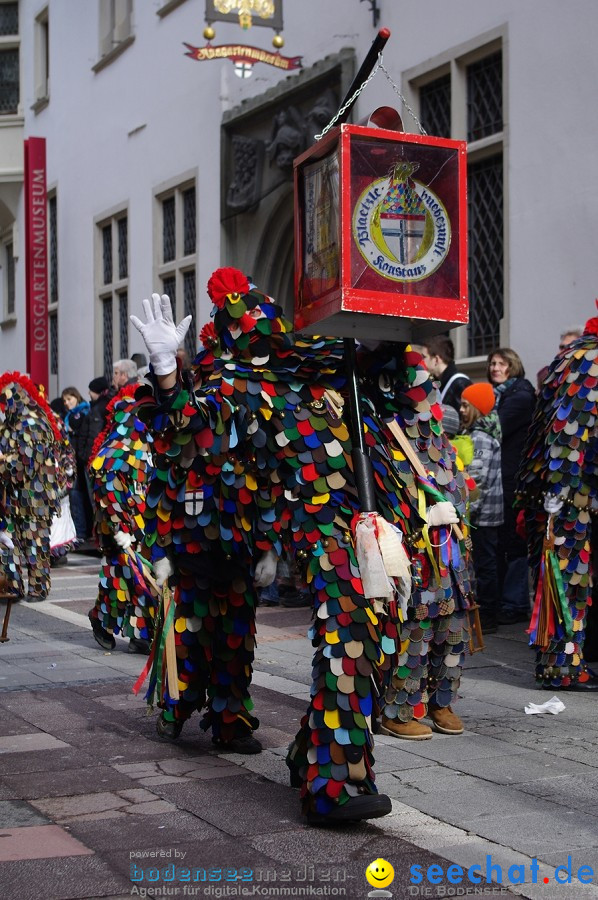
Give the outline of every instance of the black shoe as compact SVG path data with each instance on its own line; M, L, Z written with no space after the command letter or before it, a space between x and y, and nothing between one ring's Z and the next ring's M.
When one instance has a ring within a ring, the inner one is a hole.
M99 620L99 619L92 617L90 612L88 616L90 621L94 638L98 644L103 650L108 651L114 650L116 643L115 638L108 632L104 629Z
M151 651L151 645L149 641L145 639L131 638L128 647L128 652L133 654L137 653L149 656Z
M392 808L391 800L388 796L381 794L361 794L350 798L347 802L341 805L336 805L326 814L308 811L307 816L308 824L312 826L342 824L353 821L357 821L382 817L390 813Z
M263 748L260 742L249 733L240 737L236 737L229 741L224 741L217 738L212 738L212 742L221 752L236 753L246 755L259 754Z
M164 739L172 741L176 740L180 735L183 727L183 723L176 720L172 721L165 720L162 712L156 722L156 729L159 736Z
M500 612L498 618L498 623L502 625L506 625L525 622L529 623L531 615L530 611L520 610L513 610L507 609Z
M483 616L480 612L480 623L482 630L483 634L492 634L498 632L498 624L494 616Z
M303 779L300 773L299 767L292 761L288 757L284 760L289 770L289 776L290 786L293 788L301 788L303 783Z
M29 594L25 597L25 601L29 603L36 603L45 601L46 597L45 595L37 595Z
M296 592L281 597L280 605L286 608L297 608L310 607L312 604L311 596L308 594Z

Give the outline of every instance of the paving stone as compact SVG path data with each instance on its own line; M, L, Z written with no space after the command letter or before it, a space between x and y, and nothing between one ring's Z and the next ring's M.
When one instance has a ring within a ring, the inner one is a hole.
M446 762L447 766L483 779L489 781L501 784L516 784L522 782L543 781L547 779L553 780L569 774L592 775L595 770L571 760L564 760L556 756L545 753L538 753L531 751L523 754L505 755L499 757L480 759L469 759Z
M3 900L86 900L93 897L102 898L124 896L131 897L131 884L129 879L115 871L110 862L94 856L75 856L63 858L56 858L3 863L0 869L0 889ZM40 885L43 885L44 894L40 895Z
M219 779L197 780L192 791L185 785L166 785L156 788L156 792L177 806L202 817L206 821L218 827L225 833L231 835L248 835L266 831L282 831L296 828L299 821L299 801L297 792L248 773L240 776L236 783ZM234 796L234 817L230 813L231 796Z
M50 751L58 749L67 748L68 744L50 735L40 731L0 737L0 754L5 754L20 753L42 751Z
M9 829L32 825L45 824L49 822L48 818L30 805L22 800L5 800L0 802L0 828L5 829Z
M22 860L89 855L93 852L59 826L51 824L44 824L27 827L3 828L0 832L0 862L6 862Z
M33 805L52 820L58 822L63 822L85 814L100 813L110 810L120 810L129 805L127 800L111 792L100 792L96 793L79 795L75 797L65 796L46 798L39 798L32 801Z
M219 830L190 813L177 809L164 818L142 815L138 815L135 811L115 821L83 822L79 819L69 823L69 832L97 852L118 850L126 853L127 860L130 852L142 849L154 850L161 848L171 849L180 844L212 838L216 839L220 834Z
M5 780L8 786L24 799L43 798L63 796L67 788L69 795L86 794L96 790L100 791L125 789L137 787L135 781L125 774L117 771L115 767L97 765L84 768L67 768L60 776L50 780L46 772L31 773L7 776Z

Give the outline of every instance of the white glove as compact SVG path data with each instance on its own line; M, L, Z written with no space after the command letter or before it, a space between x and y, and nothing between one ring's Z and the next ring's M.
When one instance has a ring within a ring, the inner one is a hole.
M544 498L544 510L550 515L558 515L563 507L563 500L559 498L559 496L551 493L547 493Z
M150 360L156 374L161 376L170 374L177 368L176 361L176 351L184 339L192 318L191 314L184 318L178 326L174 324L169 296L155 293L152 295L153 311L149 300L143 299L143 306L146 317L146 324L142 323L140 319L135 316L130 317L132 323L138 330L142 336L148 351Z
M14 549L14 544L9 534L6 530L0 530L0 544L6 547L7 549L12 550Z
M453 504L448 501L440 501L429 507L426 513L427 525L434 527L446 525L458 524L459 518L456 510Z
M174 572L172 563L169 557L165 556L157 561L154 566L155 580L160 588Z
M263 554L255 567L254 580L254 585L260 588L267 587L272 584L275 579L278 561L278 556L274 550L270 549Z
M135 540L131 534L119 530L114 533L114 541L123 551L127 552L131 547Z

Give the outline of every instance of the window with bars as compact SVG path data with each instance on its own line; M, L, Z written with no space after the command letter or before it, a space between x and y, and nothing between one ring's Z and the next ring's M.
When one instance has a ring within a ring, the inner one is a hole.
M122 217L117 221L118 238L119 278L123 279L128 277L128 221L127 217Z
M183 272L184 304L184 316L192 315L191 323L185 338L185 348L190 358L193 359L197 351L196 342L196 281L195 270Z
M113 301L111 296L102 299L103 325L102 333L103 345L103 366L104 374L110 384L112 381L114 354L113 349Z
M158 268L158 273L162 286L162 292L170 297L175 321L187 315L192 315L193 320L185 340L185 348L192 359L196 353L196 313L197 217L196 188L194 183L187 182L170 189L157 197L157 210L159 215L161 248L161 263Z
M58 302L58 249L57 244L58 240L57 225L57 197L54 195L48 199L48 218L49 240L49 303L55 306Z
M500 51L467 66L467 142L472 142L502 131L503 125L502 92L502 53Z
M504 291L503 200L503 162L501 154L470 165L468 171L468 248L470 315L468 334L468 355L475 356L486 354L500 344L500 324L504 311L503 295Z
M103 247L103 274L104 284L110 284L113 279L112 245L112 224L108 224L102 229Z
M17 114L20 100L20 73L19 18L17 1L7 3L0 3L0 115L12 115Z
M49 314L50 355L50 374L54 375L58 375L58 364L59 360L58 351L58 316L56 312Z
M0 247L3 251L4 275L4 282L2 286L5 293L4 317L14 317L16 312L15 297L15 273L14 246L12 241L7 241Z
M97 296L101 311L102 325L102 345L96 345L96 363L98 368L103 365L106 376L111 381L113 360L129 358L128 278L129 274L128 249L128 216L126 211L120 211L97 222L96 271Z
M431 135L447 138L451 138L451 76L448 74L423 85L420 89L420 120L426 132Z
M118 296L119 304L119 330L120 352L120 358L125 359L129 357L129 352L128 329L129 324L128 305L128 293L122 292Z
M445 74L432 78L420 69L408 82L412 98L419 107L419 117L427 133L443 137L468 138L468 257L470 320L467 329L459 329L454 334L457 357L475 357L485 355L500 343L500 325L505 313L504 286L504 255L505 233L503 194L503 51L501 37L463 53L446 54L430 63L430 73L444 70Z

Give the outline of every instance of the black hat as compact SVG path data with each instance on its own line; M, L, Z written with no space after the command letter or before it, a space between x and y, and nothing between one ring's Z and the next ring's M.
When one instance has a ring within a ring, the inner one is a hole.
M97 394L100 394L108 389L109 385L107 379L103 376L98 376L90 381L88 386L90 391L92 391Z

